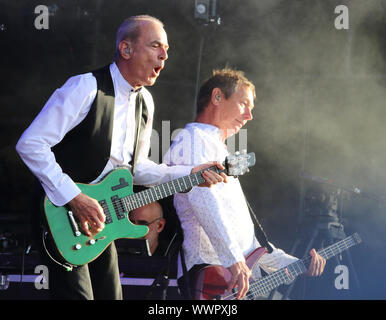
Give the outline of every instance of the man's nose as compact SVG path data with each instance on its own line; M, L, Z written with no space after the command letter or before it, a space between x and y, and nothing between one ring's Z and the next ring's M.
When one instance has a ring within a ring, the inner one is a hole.
M244 118L248 121L253 119L252 110L249 108L245 108L244 114Z
M161 53L160 51L159 59L163 60L167 60L168 58L167 49L163 48L161 48Z

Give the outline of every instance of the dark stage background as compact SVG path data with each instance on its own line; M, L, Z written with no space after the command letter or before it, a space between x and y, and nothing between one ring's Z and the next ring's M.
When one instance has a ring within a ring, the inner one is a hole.
M2 252L24 248L28 245L30 228L29 202L33 181L32 175L20 160L15 151L15 144L23 131L37 114L55 89L61 86L70 76L89 71L112 61L114 54L115 31L126 16L145 13L156 16L164 22L170 43L169 58L155 86L150 88L156 104L152 158L158 161L170 143L170 135L194 118L196 84L210 75L212 69L230 66L242 70L257 87L257 98L253 121L247 124L248 151L256 153L257 163L250 173L240 178L249 201L270 239L277 246L291 253L297 238L300 242L294 254L301 257L310 239L306 232L327 224L314 216L317 212L330 213L334 207L327 207L327 201L340 192L337 213L346 235L358 231L364 242L349 250L350 256L343 254L341 263L349 267L349 288L338 290L334 284L339 274L333 272L337 261L330 260L324 275L320 279L300 278L291 289L289 299L385 299L386 235L386 191L385 99L386 67L385 53L386 0L297 0L251 0L245 1L225 0L211 1L221 22L211 21L205 26L194 16L195 0L163 0L25 1L0 0L0 40L1 46L0 125L0 228ZM40 15L34 11L39 4L49 8L49 29L36 29L34 20ZM338 5L346 5L349 13L349 29L336 29L335 20L340 14L333 12ZM301 172L334 181L334 186L300 178ZM314 245L317 249L324 239L317 239ZM350 192L355 187L360 188L360 193ZM279 288L283 294L289 286ZM308 190L315 190L312 198Z

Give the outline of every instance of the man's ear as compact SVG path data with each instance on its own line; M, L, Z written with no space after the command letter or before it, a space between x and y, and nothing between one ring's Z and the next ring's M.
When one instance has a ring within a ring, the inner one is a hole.
M120 54L122 58L127 60L128 59L131 57L132 51L131 45L129 41L125 40L124 40L120 42L118 47L119 49Z
M220 102L223 97L223 95L221 89L217 88L215 88L212 90L212 94L211 98L212 104L216 105L217 106Z
M167 221L163 218L161 218L158 222L158 224L157 231L160 232L164 229L166 222Z

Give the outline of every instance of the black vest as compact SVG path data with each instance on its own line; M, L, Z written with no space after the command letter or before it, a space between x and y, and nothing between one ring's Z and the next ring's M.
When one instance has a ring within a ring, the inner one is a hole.
M110 156L114 114L114 105L115 99L113 83L108 65L92 72L96 79L97 83L97 95L85 119L78 125L66 134L66 135L60 143L52 148L58 163L62 168L64 173L68 174L74 182L79 182L88 183L94 180L101 174L107 163Z

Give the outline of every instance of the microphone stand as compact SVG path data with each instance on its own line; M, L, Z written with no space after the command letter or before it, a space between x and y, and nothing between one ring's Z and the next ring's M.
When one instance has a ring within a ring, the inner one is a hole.
M145 297L149 300L153 293L154 288L158 284L159 284L162 291L162 296L161 300L166 300L167 294L167 289L169 285L170 281L169 278L170 268L171 258L178 244L177 242L173 249L174 250L170 250L172 246L174 241L178 234L176 233L175 233L168 247L165 252L164 257L166 257L166 265L162 270L156 277L151 286L148 295Z

